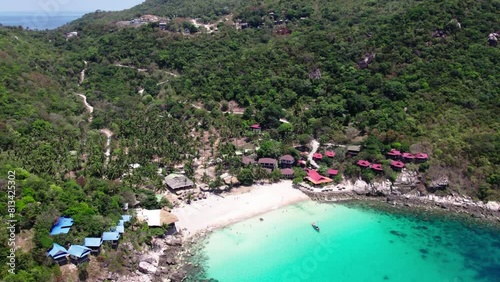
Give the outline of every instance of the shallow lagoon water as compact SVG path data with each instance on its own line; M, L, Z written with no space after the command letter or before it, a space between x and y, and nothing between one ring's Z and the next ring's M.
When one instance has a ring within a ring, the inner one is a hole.
M424 218L408 214L402 214L342 205L324 204L307 201L300 204L279 209L261 216L244 221L213 232L207 238L202 252L195 257L195 261L201 261L204 270L203 278L213 278L221 282L288 281L393 281L402 282L419 281L454 282L477 281L500 281L500 230L467 224L459 220L435 216ZM314 221L320 226L320 232L316 232L310 224Z

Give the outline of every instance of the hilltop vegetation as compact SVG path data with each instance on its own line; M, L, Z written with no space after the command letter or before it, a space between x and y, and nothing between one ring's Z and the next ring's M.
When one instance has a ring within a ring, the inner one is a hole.
M221 158L215 169L218 175L227 170L248 180L249 170L240 168L239 158L234 157L234 139L247 138L258 144L258 138L248 133L248 124L259 123L266 129L259 144L270 144L273 154L298 153L289 148L296 143L305 143L313 137L324 143L364 143L366 149L363 157L378 161L389 148L425 150L432 158L422 172L424 183L446 175L451 181L446 193L459 192L484 200L500 200L500 47L490 47L486 40L487 34L500 29L499 0L405 1L340 0L336 1L229 1L150 1L123 12L95 12L56 31L37 32L4 27L0 29L0 173L5 180L7 170L16 168L21 174L17 198L21 230L35 229L35 252L18 251L29 263L18 266L25 276L9 277L5 281L42 281L59 275L56 270L47 268L44 252L53 241L65 243L98 233L118 217L121 205L137 196L148 207L156 206L154 191L163 189L154 159L168 172L180 165L190 177L194 175L195 161ZM167 18L179 26L193 18L217 24L218 32L208 33L201 30L188 35L170 31L160 31L155 23L135 28L118 28L114 22L138 17L145 14L152 14ZM69 237L53 239L46 234L50 216L66 213L77 217L81 227ZM102 127L114 131L110 163L105 165L104 147L107 139L98 132ZM95 108L92 123L88 123L88 113L76 93L84 93ZM237 104L244 114L238 115L225 113L231 104ZM376 55L366 69L357 63L372 54ZM66 40L63 32L77 30L80 36ZM141 169L125 177L133 163L142 164ZM237 31L236 23L248 23L249 28ZM216 187L220 178L202 180ZM441 30L446 36L432 37L435 30ZM5 277L7 267L2 263L0 276ZM84 68L85 80L80 84L80 73ZM8 195L1 189L2 205ZM282 117L291 124L281 124ZM9 235L2 229L1 238Z
M456 172L455 176L466 177L454 188L465 189L482 187L492 193L499 183L486 180L498 173L498 119L496 113L499 106L498 49L488 46L485 36L498 28L498 19L494 15L500 4L496 1L357 1L360 3L317 1L295 1L289 5L276 1L236 3L232 19L248 22L251 28L239 31L229 24L221 25L219 33L188 36L163 32L146 27L135 30L126 29L104 34L98 38L83 38L67 43L77 52L84 55L86 46L92 45L95 52L92 57L101 68L114 62L121 62L154 70L171 70L182 75L160 91L152 82L160 77L137 78L152 98L161 101L165 98L161 93L176 93L167 97L183 97L203 102L210 111L214 106L214 102L233 101L255 113L253 120L263 123L266 128L277 128L279 117L287 117L294 126L294 135L307 134L326 140L347 141L345 129L351 127L359 129L362 135L375 135L386 145L397 141L407 144L425 143L435 160L434 167ZM114 16L126 19L132 11L169 17L165 10L152 8L160 6L160 1L150 1L144 5ZM288 20L289 35L279 35L277 31L286 25L274 25L269 15L273 10L275 20ZM368 53L376 56L367 69L361 69L356 65ZM197 9L175 5L187 9L178 15L195 17L199 16ZM102 72L99 77L91 76L87 85L103 86L92 79L107 80ZM434 30L445 30L446 37L432 37ZM134 91L130 86L126 91Z

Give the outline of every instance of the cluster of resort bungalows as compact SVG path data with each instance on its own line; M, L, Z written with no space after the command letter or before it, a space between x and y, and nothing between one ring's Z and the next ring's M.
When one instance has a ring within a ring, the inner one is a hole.
M103 232L101 237L85 237L82 245L70 245L68 249L56 243L53 244L52 248L48 250L47 255L60 265L64 265L70 262L77 265L89 261L91 254L96 255L100 253L103 244L108 244L113 248L117 248L120 238L125 232L125 223L132 219L132 215L123 215L115 227L111 227L109 231ZM162 227L164 224L174 228L168 230L175 234L175 223L178 219L172 214L164 209L152 210L136 209L136 215L138 219L147 222L149 227ZM50 232L52 236L69 233L70 229L73 224L73 218L61 216L57 219Z
M245 165L252 165L257 163L262 167L269 172L271 172L276 169L280 169L283 178L292 179L294 178L294 172L293 167L295 164L295 158L290 155L282 155L279 159L269 158L261 158L256 161L248 156L242 156L242 163ZM391 149L386 155L391 161L390 165L393 170L400 171L405 167L405 163L415 162L419 164L428 160L428 155L424 153L413 154L406 152L401 152L395 149ZM327 171L328 176L321 175L317 170L306 168L307 160L301 159L296 163L307 172L306 180L314 185L318 185L327 184L333 182L333 178L337 176L339 172L339 169L329 168ZM360 160L355 164L362 168L369 168L376 172L383 172L383 167L381 163L371 163L366 160ZM335 157L335 151L324 150L324 154L317 152L313 154L312 158L316 161L321 161L324 157L331 158ZM352 145L347 147L347 157L356 157L361 151L361 146L357 145ZM251 130L257 133L261 131L261 126L258 124L254 124L250 126ZM307 152L302 152L301 155L307 155Z
M296 163L296 161L294 157L288 154L282 156L278 159L270 158L261 158L256 161L248 156L242 156L242 163L245 165L252 165L257 163L269 173L279 168L283 178L288 179L294 179L294 172L293 168ZM337 169L330 168L327 171L329 177L322 176L315 170L306 168L307 161L302 159L297 162L297 164L305 170L308 174L305 179L314 184L317 185L329 183L333 181L333 177L337 176L339 172ZM316 153L313 155L313 159L318 160L322 160L324 155L320 153ZM335 152L331 151L326 151L325 153L326 157L331 158L335 158Z
M390 165L393 170L397 171L401 171L405 167L405 163L412 163L410 162L422 163L428 160L428 154L424 153L420 153L414 154L406 152L401 152L395 149L391 149L386 155L391 161ZM359 160L356 164L363 168L370 168L376 172L383 172L382 164L378 163L371 163L366 160Z

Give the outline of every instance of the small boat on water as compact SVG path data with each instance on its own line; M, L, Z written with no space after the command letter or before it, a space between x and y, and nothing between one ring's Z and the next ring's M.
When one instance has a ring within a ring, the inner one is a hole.
M318 233L320 230L320 229L318 225L314 222L313 221L312 226Z

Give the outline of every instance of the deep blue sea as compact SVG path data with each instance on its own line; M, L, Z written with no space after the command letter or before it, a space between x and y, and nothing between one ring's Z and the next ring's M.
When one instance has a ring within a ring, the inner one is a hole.
M212 233L203 244L203 249L192 261L205 268L201 278L207 279L211 278L221 282L398 282L500 282L500 230L463 222L457 219L430 215L401 214L340 205L320 204L311 201L287 207L260 216L264 221L254 218L232 225ZM315 231L310 225L313 220L321 227L320 232ZM188 281L201 281L196 278Z
M83 11L81 12L65 12L47 13L43 11L25 12L6 12L0 11L0 24L7 26L21 26L25 28L41 30L54 29L79 18L88 12Z

